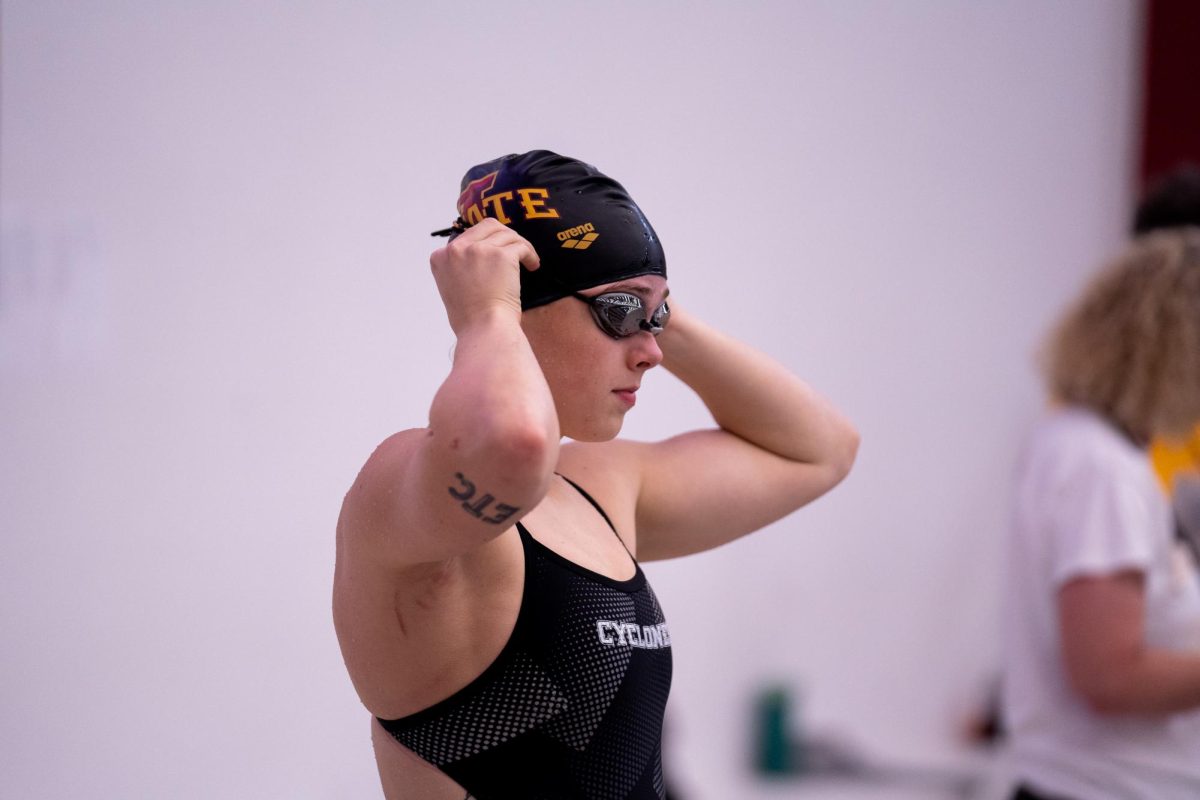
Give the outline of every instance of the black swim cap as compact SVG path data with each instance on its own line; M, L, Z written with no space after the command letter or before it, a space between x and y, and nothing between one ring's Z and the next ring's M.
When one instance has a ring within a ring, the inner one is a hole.
M457 207L460 217L453 227L434 234L448 235L492 216L529 240L539 255L541 266L537 271L521 270L521 298L523 310L540 306L587 288L647 274L666 276L665 254L653 228L624 188L589 164L545 150L536 150L521 155L511 154L471 168L462 179Z

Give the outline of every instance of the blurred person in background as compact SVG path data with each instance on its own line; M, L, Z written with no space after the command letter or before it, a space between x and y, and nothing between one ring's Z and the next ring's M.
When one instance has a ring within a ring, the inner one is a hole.
M386 797L428 800L662 800L665 796L661 762L662 718L672 671L671 639L664 614L638 563L709 550L776 520L830 490L846 475L855 457L858 435L839 412L785 367L668 302L665 257L653 229L621 185L582 162L542 150L480 164L464 176L450 243L432 254L432 269L456 343L451 371L432 401L428 425L399 432L379 445L346 495L338 525L333 616L348 672L372 719L372 739ZM712 414L713 426L645 444L616 438L646 373L660 364L694 391Z
M1179 537L1200 560L1200 425L1196 425L1188 438L1177 441L1157 436L1151 447L1152 461L1165 489L1172 498L1177 520ZM1173 171L1154 185L1137 208L1133 228L1135 236L1158 230L1191 226L1200 227L1200 165L1186 164Z
M1200 230L1183 227L1144 234L1092 282L1062 318L1048 344L1044 368L1052 404L1029 438L1018 465L1005 588L1005 647L1003 710L1018 787L1014 796L1023 800L1181 800L1200 797L1200 589L1195 561L1176 536L1171 510L1146 454L1155 437L1185 438L1200 421Z

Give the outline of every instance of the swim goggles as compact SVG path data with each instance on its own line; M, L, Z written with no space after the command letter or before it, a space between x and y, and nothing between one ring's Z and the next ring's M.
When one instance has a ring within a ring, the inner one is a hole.
M572 291L572 296L588 304L595 322L604 333L615 339L624 338L646 330L656 337L662 332L669 320L670 310L665 300L652 314L648 314L641 298L636 295L624 292L609 292L590 297Z

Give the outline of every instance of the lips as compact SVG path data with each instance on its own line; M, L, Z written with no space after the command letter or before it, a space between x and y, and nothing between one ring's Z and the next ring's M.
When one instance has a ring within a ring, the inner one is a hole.
M617 395L621 400L631 407L636 403L636 392L638 389L637 385L632 387L626 387L613 390L613 393Z

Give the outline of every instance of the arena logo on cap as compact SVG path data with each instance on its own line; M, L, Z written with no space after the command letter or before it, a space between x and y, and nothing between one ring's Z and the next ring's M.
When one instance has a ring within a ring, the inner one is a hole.
M559 217L558 210L548 206L549 192L547 188L529 187L488 194L494 187L498 174L498 170L468 183L460 195L457 206L460 215L469 224L475 224L490 215L506 226L514 221L508 212L517 213L514 208L519 209L524 220Z
M595 232L594 223L589 222L560 232L555 237L561 242L563 248L582 250L588 248L595 240L599 238L600 234Z

